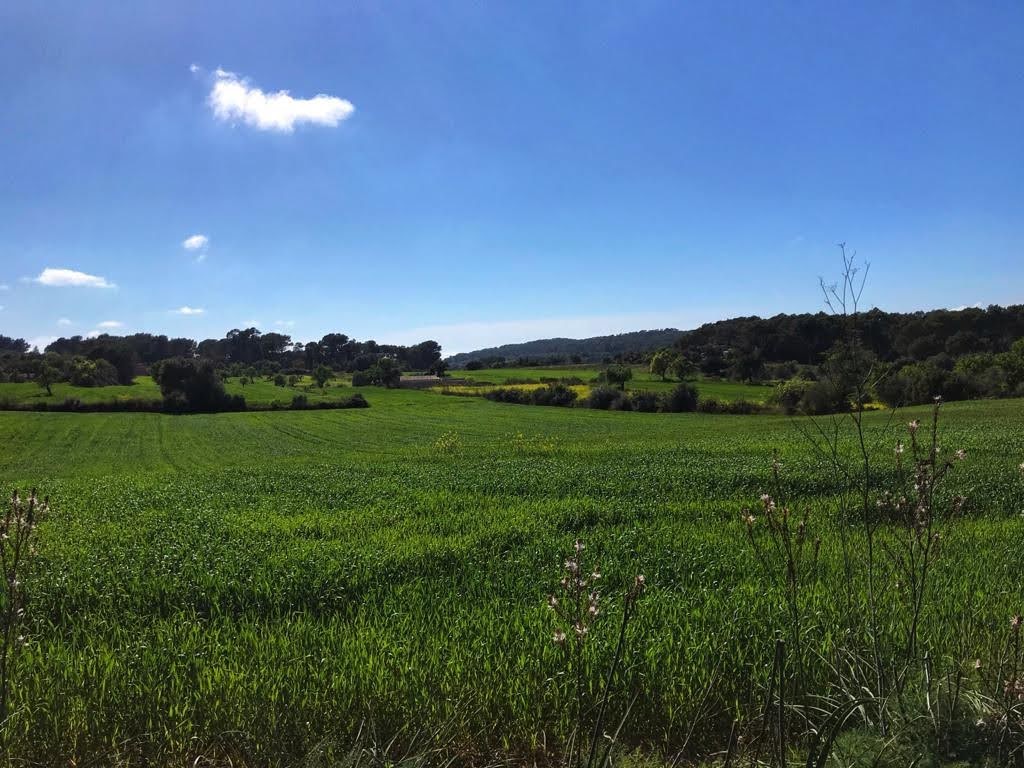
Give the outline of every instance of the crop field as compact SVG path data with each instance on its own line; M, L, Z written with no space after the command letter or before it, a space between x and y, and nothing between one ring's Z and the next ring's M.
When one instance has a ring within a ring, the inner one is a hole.
M811 527L821 539L820 569L807 598L815 616L804 664L808 678L820 677L846 613L864 608L862 591L843 593L834 499L842 480L825 470L795 421L784 417L629 413L506 405L430 392L368 388L366 410L238 413L212 415L0 413L0 479L6 489L36 487L51 497L52 511L40 528L39 557L30 579L28 630L17 664L8 755L18 765L183 764L199 755L234 766L310 764L369 730L386 738L422 729L467 761L500 753L519 760L557 759L574 729L565 649L553 644L554 619L544 602L561 579L563 560L579 536L589 562L600 565L606 605L586 645L581 676L594 691L612 656L623 590L642 572L649 587L639 602L610 706L616 718L628 716L621 740L654 755L722 750L733 714L767 678L784 609L777 590L760 576L740 516L769 485L774 451L790 494L811 511ZM1024 549L1024 402L1008 400L946 405L942 444L968 452L949 485L968 500L935 570L934 599L921 623L932 657L967 664L1005 642L1008 615L1024 607L1021 555ZM892 457L898 426L928 410L868 414L868 433L883 465ZM253 384L243 394L271 397L272 384Z
M583 365L566 365L549 367L519 367L473 370L459 370L450 372L453 377L496 386L519 382L538 382L543 379L579 378L587 385L601 374L602 367ZM693 382L702 398L712 398L722 401L747 400L753 402L763 402L773 391L772 385L749 384L732 381L700 378ZM668 392L680 383L675 380L664 380L659 376L652 374L644 366L633 366L633 378L626 385L627 391Z

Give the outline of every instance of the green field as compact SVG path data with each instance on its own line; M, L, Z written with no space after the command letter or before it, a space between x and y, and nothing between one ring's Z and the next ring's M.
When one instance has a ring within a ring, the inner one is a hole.
M589 384L602 372L602 367L590 365L566 365L549 367L515 367L491 369L450 371L450 375L455 378L502 386L511 380L524 380L537 381L544 379L578 378ZM763 403L773 391L773 386L701 378L694 382L701 397L717 399L723 401L746 400ZM674 380L665 380L651 373L644 366L633 366L633 379L626 384L627 391L645 391L662 392L670 391L680 383Z
M116 400L147 400L158 401L162 399L159 387L150 376L136 377L132 385L93 387L82 387L63 382L52 384L52 395L32 382L0 382L0 402L6 401L18 404L30 405L35 403L58 404L69 398L77 399L84 403L101 402ZM278 387L270 380L260 378L242 385L237 377L225 380L225 388L228 394L242 394L250 404L269 404L276 401L287 405L296 394L304 394L311 402L340 399L349 395L355 390L349 388L350 379L342 377L328 381L324 389L317 388L308 376L301 378L297 386Z
M637 694L622 740L654 754L670 754L686 741L695 756L721 750L732 714L767 677L775 635L783 620L779 595L759 577L739 516L768 485L772 451L779 451L787 486L807 504L831 499L840 481L822 468L792 420L783 417L627 413L505 405L426 392L370 388L368 410L201 415L0 413L0 478L6 488L35 486L52 497L54 510L42 527L38 568L32 573L28 639L17 670L10 759L38 764L185 764L201 753L235 765L295 765L370 728L382 737L423 727L472 763L474 755L557 756L573 729L564 652L550 641L554 623L544 601L561 576L560 563L578 535L601 565L610 607L585 656L586 679L596 681L611 656L619 593L637 572L648 580L611 707L617 718ZM944 444L969 452L952 485L970 498L937 570L934 606L923 619L934 658L973 661L1004 641L1007 616L1024 605L1020 558L1024 547L1024 402L1009 400L947 405ZM837 524L821 504L812 519L823 540L821 576L808 598L816 611L806 674L824 678L823 665L851 603L862 608L862 595L839 594ZM892 456L887 413L867 417L883 456Z

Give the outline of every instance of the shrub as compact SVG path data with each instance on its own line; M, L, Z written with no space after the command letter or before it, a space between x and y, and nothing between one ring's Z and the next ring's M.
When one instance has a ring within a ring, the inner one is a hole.
M563 384L555 383L539 389L533 390L530 394L530 402L535 405L565 407L572 406L577 398L577 393Z
M174 412L211 412L235 410L245 410L245 398L239 395L229 396L225 393L224 386L211 362L204 360L181 358L170 358L154 365L152 375L155 381L159 384L164 400L165 409Z
M692 412L697 410L699 399L698 392L694 386L686 383L681 383L665 396L663 404L663 409L668 412Z
M491 401L516 404L530 404L531 400L529 394L524 390L512 388L499 388L488 391L484 395L485 398Z
M356 387L369 386L374 383L373 378L369 371L356 371L352 377L352 385Z
M801 408L804 397L814 383L802 378L791 378L776 386L775 392L771 395L771 400L780 407L783 412L790 415L797 413Z
M301 410L309 408L309 401L307 396L303 394L298 394L292 397L290 408L294 410Z
M274 376L274 382L275 386L280 387L285 387L287 383L287 380L284 374L279 373Z
M584 402L586 407L593 409L607 410L611 408L612 403L619 399L621 394L619 391L605 385L600 385L591 389L591 390Z
M642 391L633 394L632 399L634 411L643 412L656 412L662 408L662 402L656 393L646 391Z

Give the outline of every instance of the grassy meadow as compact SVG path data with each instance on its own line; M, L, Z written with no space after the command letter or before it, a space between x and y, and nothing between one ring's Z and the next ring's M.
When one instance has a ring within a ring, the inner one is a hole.
M580 379L584 382L583 395L589 388L590 382L596 379L603 370L602 366L586 365L566 365L545 367L513 367L475 370L459 370L450 372L451 377L469 380L482 385L505 386L516 382L567 379ZM734 381L699 378L692 382L703 399L712 398L722 401L746 400L753 402L764 402L773 392L773 385L750 384ZM665 380L653 374L644 366L633 366L633 377L626 385L626 391L648 391L661 393L670 391L680 383L675 380Z
M70 398L77 399L84 403L101 402L116 400L144 400L158 402L162 400L160 389L151 376L140 376L130 385L91 387L76 386L66 382L57 382L52 385L50 394L33 382L0 382L0 403L7 402L19 405L46 404L58 404ZM323 389L318 388L309 376L301 377L297 385L280 387L264 377L257 378L243 385L238 377L225 379L225 391L231 395L242 394L248 403L259 405L268 405L275 401L287 405L295 395L304 394L311 402L340 399L352 393L349 378L341 377L328 381Z
M8 759L20 765L189 764L199 755L230 765L316 765L368 730L386 739L420 730L468 764L507 754L518 761L557 760L574 728L565 650L552 643L553 617L545 604L576 536L585 541L588 561L600 564L607 607L585 648L583 678L593 691L613 652L622 592L639 572L647 581L609 706L616 719L631 709L621 741L652 755L722 755L732 717L768 682L775 636L786 620L779 592L759 574L740 516L770 484L771 456L777 451L787 490L812 512L811 526L822 539L819 571L805 598L813 620L801 664L808 679L823 679L848 613L864 610L863 590L843 591L834 499L842 480L825 470L793 419L783 417L629 413L506 405L421 391L343 388L367 396L367 410L237 413L215 415L0 413L0 476L6 489L36 487L51 497L53 510L40 529L39 556L31 581L26 645L17 663ZM1024 402L1006 401L953 403L945 407L943 444L968 451L949 484L969 499L948 539L922 626L932 657L964 665L1004 644L1008 616L1024 607L1021 553L1024 549ZM868 414L868 434L885 462L897 438L886 412ZM246 397L278 395L280 388L256 383L243 388ZM534 378L555 371L505 369L503 375ZM928 412L917 409L899 414L895 425Z

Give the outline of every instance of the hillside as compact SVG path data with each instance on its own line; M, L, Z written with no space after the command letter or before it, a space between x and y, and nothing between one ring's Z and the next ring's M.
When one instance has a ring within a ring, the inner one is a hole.
M541 360L548 358L559 358L565 360L576 358L575 362L598 363L608 357L625 356L644 353L674 344L682 333L677 329L668 328L657 330L646 330L580 339L560 338L543 339L492 347L454 355L447 359L452 368L461 368L471 361L487 361L504 358L510 362L520 359Z

